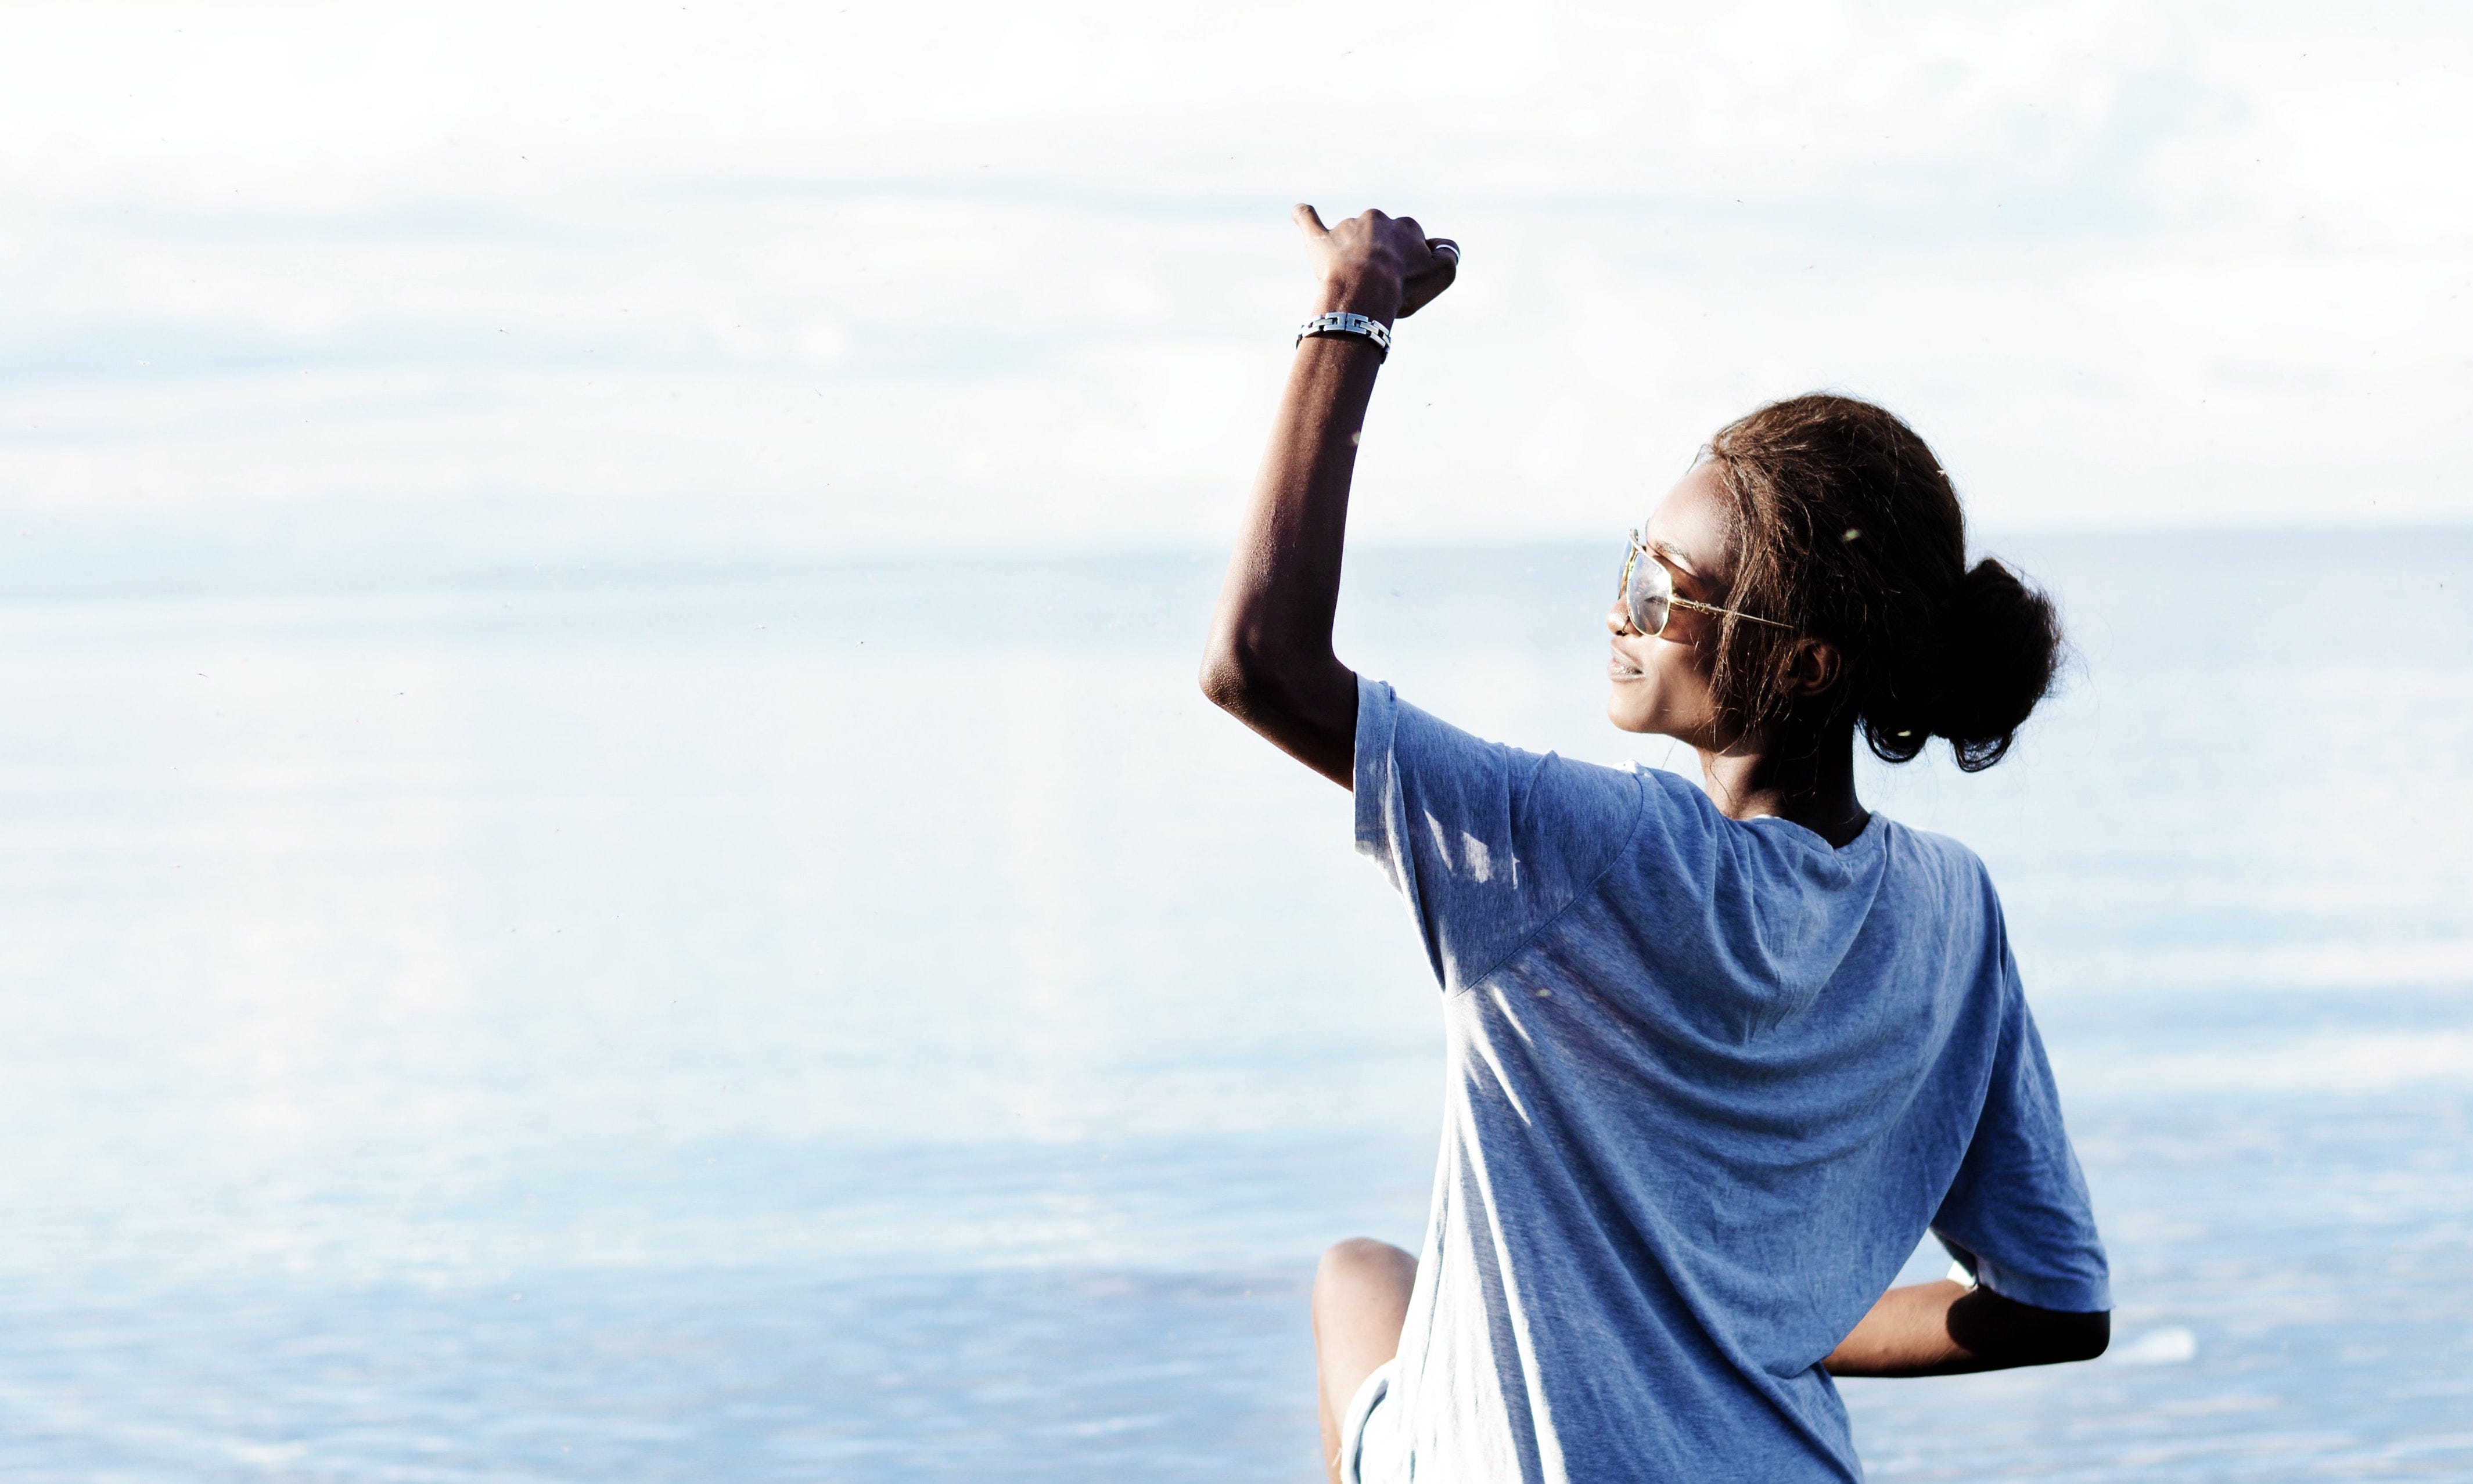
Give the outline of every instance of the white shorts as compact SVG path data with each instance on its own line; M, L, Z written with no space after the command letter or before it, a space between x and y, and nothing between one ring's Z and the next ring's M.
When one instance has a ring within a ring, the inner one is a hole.
M1404 1484L1406 1477L1406 1450L1399 1435L1400 1407L1396 1404L1385 1406L1397 1366L1396 1360L1386 1362L1370 1374L1353 1397L1339 1429L1340 1484Z

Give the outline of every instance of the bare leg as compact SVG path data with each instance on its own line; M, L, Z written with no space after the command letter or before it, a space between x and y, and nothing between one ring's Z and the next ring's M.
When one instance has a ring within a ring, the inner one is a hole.
M1409 1253L1384 1242L1361 1237L1338 1242L1323 1254L1313 1287L1312 1317L1317 1352L1319 1405L1323 1454L1332 1484L1339 1484L1339 1426L1350 1402L1370 1374L1396 1355L1416 1273L1416 1260Z

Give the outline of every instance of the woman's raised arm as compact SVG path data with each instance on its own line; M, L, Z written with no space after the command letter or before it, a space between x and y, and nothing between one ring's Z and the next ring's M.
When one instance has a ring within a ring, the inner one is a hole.
M1211 701L1343 788L1353 785L1356 678L1333 652L1332 633L1341 571L1347 505L1356 449L1382 353L1370 340L1353 334L1309 337L1299 347L1242 532L1225 578L1199 680ZM1426 238L1416 221L1371 211L1327 229L1310 204L1293 208L1320 284L1313 313L1360 313L1387 328L1448 289L1455 274L1456 249L1445 240Z

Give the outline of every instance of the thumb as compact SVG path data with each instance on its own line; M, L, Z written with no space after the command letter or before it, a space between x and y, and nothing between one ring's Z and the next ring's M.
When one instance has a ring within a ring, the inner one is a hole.
M1291 207L1291 216L1303 233L1310 240L1328 235L1328 229L1323 223L1314 206L1309 203L1300 203Z

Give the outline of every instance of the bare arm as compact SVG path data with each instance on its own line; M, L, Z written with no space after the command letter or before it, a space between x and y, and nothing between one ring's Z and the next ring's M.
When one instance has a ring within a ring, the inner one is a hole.
M1823 1362L1834 1376L1904 1376L1949 1375L2091 1359L2104 1352L2109 1337L2109 1314L2048 1310L2007 1299L1982 1287L1970 1289L1952 1280L1890 1289Z
M1316 337L1299 347L1239 540L1227 572L1199 679L1210 700L1314 770L1345 787L1353 786L1356 678L1333 652L1332 632L1340 581L1347 506L1357 446L1381 356L1358 337ZM1416 222L1370 212L1327 230L1310 205L1294 209L1320 283L1314 313L1348 310L1389 323L1413 313L1451 285L1456 255L1436 251Z

